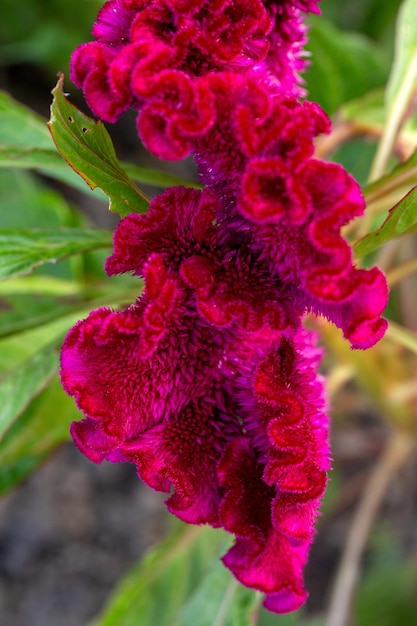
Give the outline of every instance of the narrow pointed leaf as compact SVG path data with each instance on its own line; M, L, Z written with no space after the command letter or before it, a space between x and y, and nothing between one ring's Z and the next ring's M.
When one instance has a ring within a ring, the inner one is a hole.
M70 229L51 230L47 229L31 230L18 229L14 230L0 230L0 280L27 274L40 265L50 262L55 262L68 256L102 248L111 247L112 243L112 234L106 231L96 230Z
M379 228L371 232L355 243L354 247L355 255L358 257L364 256L376 250L389 241L404 235L417 232L417 187L414 187L400 202L391 209L387 218Z
M162 188L166 188L172 186L177 186L181 185L186 187L199 188L203 188L203 185L197 182L186 179L158 170L137 165L133 163L122 162L122 166L129 176L135 181L151 185Z
M22 365L10 372L7 376L0 380L0 441L11 426L28 405L32 399L36 396L46 387L58 370L59 364L58 352L52 347L48 347L36 354Z
M363 188L363 194L367 204L367 208L373 211L374 207L371 205L376 205L380 207L380 211L385 210L397 203L407 194L409 190L417 184L417 150L415 150L411 156L404 162L399 164L388 174ZM390 204L386 204L392 200Z
M111 139L103 123L96 121L82 113L78 108L71 104L65 96L63 90L63 76L61 75L56 86L52 92L54 97L51 109L51 118L48 124L52 137L59 152L67 162L87 183L94 190L97 186L109 197L110 205L110 210L123 216L133 212L138 213L146 212L149 201L146 197L127 175L117 158Z

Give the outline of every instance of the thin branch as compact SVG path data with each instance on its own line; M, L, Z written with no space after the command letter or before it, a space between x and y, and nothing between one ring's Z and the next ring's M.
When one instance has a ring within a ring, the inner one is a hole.
M353 596L360 569L360 563L373 523L388 487L396 474L408 459L414 448L414 442L410 437L401 432L397 432L389 442L383 454L374 469L366 486L352 523L337 574L324 626L347 626L349 620Z
M386 273L388 284L392 287L394 286L404 278L413 274L417 272L417 258L413 258L403 263Z

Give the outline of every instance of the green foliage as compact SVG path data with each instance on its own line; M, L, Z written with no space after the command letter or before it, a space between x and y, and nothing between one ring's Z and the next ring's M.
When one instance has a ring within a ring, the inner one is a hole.
M71 399L65 395L60 385L59 379L55 377L52 383L34 399L28 407L19 417L0 442L0 494L4 493L21 481L49 456L58 445L69 439L69 426L72 420L80 419L80 415Z
M85 193L104 200L106 196L99 188L92 190L74 170L68 167L68 163L59 155L47 127L46 121L29 109L22 105L5 93L0 92L0 168L8 168L31 169L64 183ZM163 188L175 185L195 186L199 185L164 172L130 163L124 163L120 165L129 177L137 181ZM82 123L81 128L94 128L98 125L101 129L99 136L106 145L110 145L110 140L103 124L97 124L90 118L61 98L60 102L67 110L77 123L77 130ZM116 164L113 145L110 146L113 156L112 163ZM80 139L82 144L86 143L81 130ZM67 136L67 141L74 138L74 132ZM77 148L77 133L74 144Z
M98 187L104 191L109 198L110 204L110 210L123 216L133 212L138 213L145 212L148 205L148 199L134 184L123 170L116 156L111 139L102 122L97 122L84 114L68 101L63 92L63 77L62 74L53 92L54 99L51 108L51 118L49 126L53 139L59 151L68 163L88 184L93 189Z
M393 24L402 0L391 0L388 2L381 2L381 0L352 0L342 3L337 0L323 0L320 5L323 15L337 25L339 28L347 30L357 30L366 34L376 40L391 43Z
M49 69L52 77L59 70L66 71L68 67L70 51L82 42L89 39L91 26L102 3L98 0L73 0L69 3L63 0L28 0L19 4L18 10L15 0L2 0L0 27L0 40L2 44L2 63L11 63L28 62L42 64Z
M311 20L312 27L309 32L309 41L307 47L311 53L311 64L306 74L306 86L310 99L319 103L329 115L333 114L343 103L363 95L373 88L383 85L386 80L389 69L389 60L382 49L361 34L352 32L344 32L338 29L329 22L320 17Z
M378 178L384 173L394 146L397 135L405 119L417 86L417 21L415 17L417 8L415 0L404 0L399 11L396 26L395 51L394 60L385 93L385 116L383 132L371 173L371 180Z
M379 528L375 534L371 548L370 562L358 591L354 614L356 626L414 626L417 622L417 601L415 591L415 573L413 563L405 560L396 538L386 529Z
M387 218L379 228L369 233L355 244L354 248L356 256L361 257L373 252L388 242L400 236L417 232L417 187L414 187L400 202L391 209Z
M240 587L219 561L219 557L230 546L230 538L221 529L215 530L209 527L191 527L176 523L177 528L164 541L148 552L138 565L133 568L119 584L101 616L90 626L185 626L251 626L255 624L254 617L255 608L258 603L257 593Z
M33 398L46 387L58 369L58 356L55 349L47 345L47 348L37 353L23 364L19 365L17 369L10 372L0 381L0 440Z
M112 233L104 231L73 229L49 230L31 229L33 230L0 230L0 280L27 274L40 265L47 263L55 263L68 256L91 250L103 248L112 248Z

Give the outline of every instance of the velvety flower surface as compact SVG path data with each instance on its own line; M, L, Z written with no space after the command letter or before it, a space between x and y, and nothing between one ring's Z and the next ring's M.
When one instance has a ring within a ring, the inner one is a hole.
M319 354L307 333L299 328L302 311L293 301L287 287L267 271L267 263L248 248L247 235L221 222L221 205L213 190L170 189L152 202L147 216L131 215L122 220L115 236L115 251L106 264L108 273L131 272L145 277L145 291L134 306L120 312L100 308L70 331L63 346L61 375L64 387L87 417L72 425L72 434L79 448L93 461L128 461L136 464L140 477L152 488L169 493L168 509L185 521L222 526L237 537L235 545L224 558L224 562L242 583L267 593L266 605L273 610L283 612L297 608L306 598L301 575L311 540L318 501L325 487L328 464L327 431L322 382L317 372Z
M73 54L71 75L74 82L83 89L88 103L95 114L106 121L114 122L129 106L139 110L138 127L141 134L152 131L155 146L162 125L174 144L177 133L191 137L205 132L215 121L206 88L201 85L201 78L205 75L232 69L239 73L252 73L273 92L301 94L299 74L305 65L302 49L305 41L305 28L301 19L301 11L317 12L316 2L241 0L201 0L192 2L171 0L109 0L100 11L92 33L97 41L81 45ZM177 145L175 151L165 152L157 147L155 153L162 158L184 158L192 147Z
M387 323L380 317L387 300L387 284L379 269L356 269L350 247L341 235L341 228L365 209L358 185L341 166L314 159L314 137L330 130L330 121L317 104L300 101L305 34L302 12L318 13L317 0L110 0L102 7L92 33L96 40L75 50L71 75L97 116L113 122L129 107L139 110L138 131L148 149L161 158L176 160L193 152L205 190L171 188L153 200L146 215L131 214L121 221L114 236L114 252L105 264L108 274L130 273L144 278L145 290L133 305L122 311L99 309L71 329L62 348L62 383L86 417L71 428L77 446L93 461L134 462L140 478L152 488L168 493L167 509L186 522L223 527L237 539L222 561L243 584L266 593L265 607L275 612L295 611L306 599L302 574L314 530L314 524L329 465L327 413L315 336L302 328L303 315L310 312L325 316L341 329L354 348L369 348L383 335Z
M270 97L267 91L253 80L228 73L209 77L216 110L216 124L195 144L196 158L203 181L221 195L225 214L235 217L235 227L252 232L251 248L268 261L270 269L286 284L293 288L294 298L302 303L306 309L323 315L340 327L355 348L368 348L381 338L388 324L380 317L388 300L388 288L383 274L376 268L361 270L353 266L351 249L339 231L353 218L363 214L365 206L358 184L340 165L313 159L315 135L330 130L330 122L319 106L309 102L300 103L293 97Z

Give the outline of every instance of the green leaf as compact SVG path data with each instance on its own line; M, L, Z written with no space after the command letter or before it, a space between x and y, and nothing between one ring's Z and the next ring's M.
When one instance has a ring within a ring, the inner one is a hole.
M36 354L16 369L11 371L6 377L0 380L0 441L8 430L34 397L38 395L48 384L54 375L58 372L59 363L58 354L54 347L49 347Z
M54 296L73 296L81 294L84 288L79 282L57 278L51 276L39 275L33 275L33 276L18 278L12 281L0 282L0 297L5 295L16 294L53 295Z
M74 170L70 169L67 164L57 152L51 138L51 149L25 148L17 148L6 146L0 144L0 168L12 167L22 169L34 169L43 174L76 188L81 191L89 193L93 192ZM121 162L121 164L126 173L135 181L163 188L180 185L196 188L202 187L199 183L187 180L162 171L137 165L132 163ZM95 188L94 193L101 196L105 197L101 189Z
M105 199L106 197L100 189L91 190L85 183L68 165L57 152L51 139L51 149L23 148L16 148L0 145L0 168L6 168L33 169L40 173L73 187L87 194L94 194L97 198Z
M110 210L123 216L133 212L138 213L146 212L149 200L129 178L116 157L115 151L110 137L102 122L98 122L87 116L68 101L63 92L63 76L61 75L56 86L52 92L54 97L51 109L51 118L48 124L53 139L59 152L67 162L87 183L93 189L99 187L110 199Z
M180 528L158 545L147 552L141 562L130 571L117 587L103 614L94 621L94 626L169 626L176 626L180 615L187 601L206 578L207 570L214 558L218 557L230 545L230 537L220 530L207 527L192 527L181 524ZM232 579L231 574L227 573L227 587ZM213 578L208 585L213 585ZM192 601L196 602L196 595Z
M354 99L347 102L342 105L338 113L339 119L343 122L354 122L358 128L364 133L373 134L379 134L385 121L384 104L384 93L383 89L374 89L359 98Z
M69 314L59 316L58 318L32 329L4 338L0 340L0 376L6 377L13 369L17 370L19 367L23 367L26 362L48 346L60 341L71 326L84 316L88 315L89 309L81 311L75 311Z
M329 114L333 114L344 102L360 97L373 88L381 86L385 83L389 68L388 61L384 53L369 39L358 33L341 31L322 17L316 18L312 17L308 20L312 26L309 32L309 40L307 47L311 54L311 63L305 75L309 99L318 102Z
M407 161L399 164L389 173L376 181L365 186L362 190L367 206L367 215L377 215L385 212L400 201L417 183L417 149Z
M255 592L244 587L237 581L223 565L220 560L216 559L205 575L202 583L194 593L179 614L174 626L254 626L254 613L259 601L259 596Z
M48 149L53 149L53 144L49 135L45 120L32 111L15 100L5 93L0 91L0 145L23 149L27 148Z
M98 230L66 229L56 230L21 230L0 230L0 280L30 273L35 268L46 263L53 263L65 257L87 251L112 246L112 236L110 232Z
M22 169L32 169L65 183L89 194L93 193L82 178L72 169L68 165L57 151L51 136L48 130L46 121L31 110L22 105L6 93L0 92L0 168L12 167ZM162 171L129 163L122 163L121 166L127 175L137 182L164 188L179 185L200 188L199 184ZM105 198L105 195L101 189L95 188L94 195Z
M359 257L364 256L376 250L389 241L404 235L417 232L417 185L397 204L390 210L387 218L379 228L369 233L364 237L355 243L354 247L355 255Z
M0 220L1 228L7 228L11 229L18 228L57 228L63 226L70 226L72 218L70 207L61 195L53 190L48 188L35 176L31 172L19 170L0 170L0 204L2 208Z
M76 408L73 399L66 396L62 389L58 378L55 378L49 386L36 397L13 425L0 442L0 494L4 493L26 477L30 473L60 444L69 439L69 426L72 421L80 418L80 414Z
M415 565L413 554L405 553L399 537L389 526L380 524L373 531L368 549L367 566L364 570L357 592L353 608L352 622L358 626L414 626L417 622L417 602L415 590Z
M69 329L79 320L87 317L91 310L103 306L112 307L123 306L132 302L140 295L143 284L142 280L138 280L136 289L118 289L88 300L84 300L73 306L71 312L61 311L53 320L33 328L12 334L0 341L0 375L23 364L29 358L52 342L60 340Z

